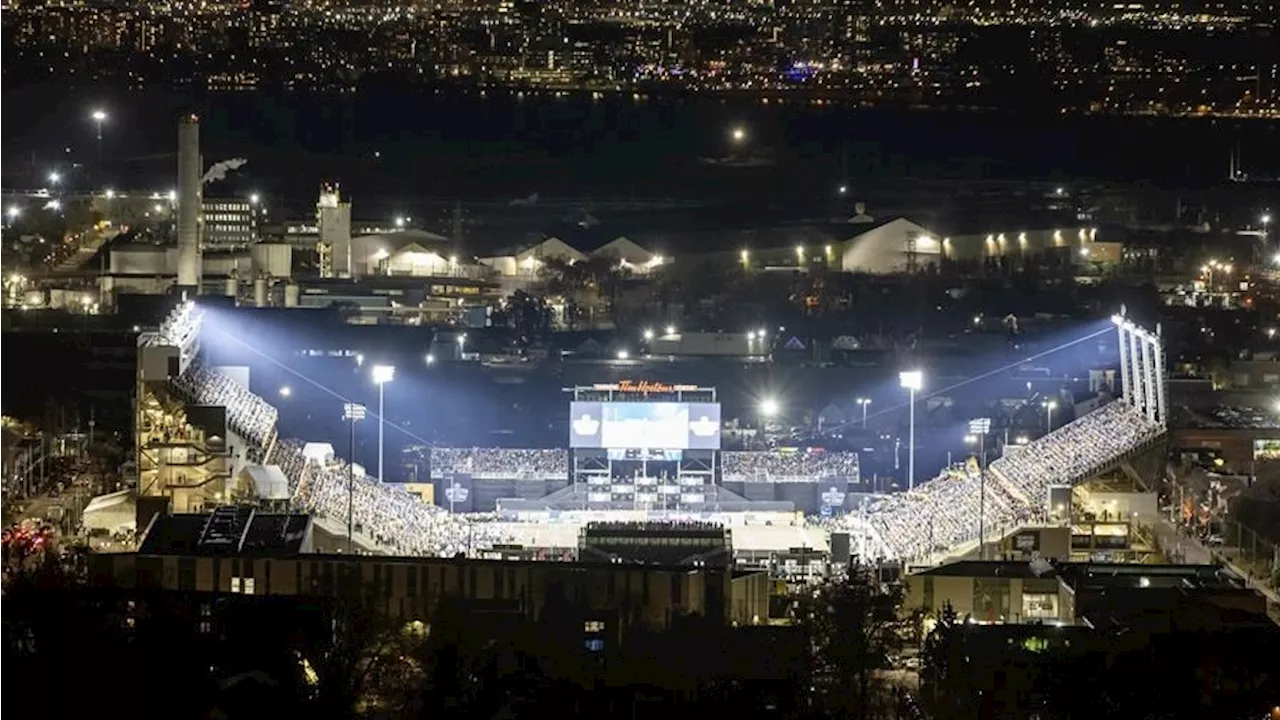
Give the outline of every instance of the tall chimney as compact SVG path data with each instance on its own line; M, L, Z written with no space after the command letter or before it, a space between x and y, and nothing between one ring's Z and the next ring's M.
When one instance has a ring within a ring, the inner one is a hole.
M178 136L179 149L178 168L178 219L177 223L178 257L178 287L193 294L199 294L201 272L200 219L202 208L202 162L200 154L199 118L192 114L181 118Z

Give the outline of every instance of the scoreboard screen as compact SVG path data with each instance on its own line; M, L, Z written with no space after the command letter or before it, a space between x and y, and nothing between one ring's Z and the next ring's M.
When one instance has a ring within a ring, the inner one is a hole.
M654 402L572 402L570 410L570 448L693 450L714 450L720 448L720 405L715 403Z

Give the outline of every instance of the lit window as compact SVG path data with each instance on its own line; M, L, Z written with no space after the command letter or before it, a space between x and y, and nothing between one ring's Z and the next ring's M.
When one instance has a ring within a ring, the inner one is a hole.
M584 623L584 632L589 633L599 633L604 631L604 622L597 620L589 620Z

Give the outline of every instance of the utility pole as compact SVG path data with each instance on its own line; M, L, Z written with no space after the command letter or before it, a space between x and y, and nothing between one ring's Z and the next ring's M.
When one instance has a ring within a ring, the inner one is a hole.
M980 485L978 532L980 559L985 561L985 483L987 471L987 459L985 451L985 438L990 430L991 418L976 418L969 421L970 441L976 441L979 447Z
M461 246L463 240L463 229L464 225L463 218L463 208L460 200L456 200L452 214L451 238L455 245Z
M353 539L354 529L353 515L354 501L354 495L355 431L357 422L364 419L366 414L365 406L360 403L344 403L344 420L348 421L350 425L348 471L348 516L347 520L348 538L348 554L354 554L354 543Z

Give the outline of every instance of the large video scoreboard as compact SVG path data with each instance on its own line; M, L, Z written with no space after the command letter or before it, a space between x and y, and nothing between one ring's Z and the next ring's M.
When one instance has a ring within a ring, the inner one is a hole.
M720 448L720 405L715 403L658 402L573 402L571 406L570 448L697 450L715 450Z
M576 449L638 450L719 450L721 442L721 406L714 399L714 390L689 386L673 386L648 383L623 383L616 385L593 386L589 399L582 399L587 393L578 394L570 407L570 447Z

